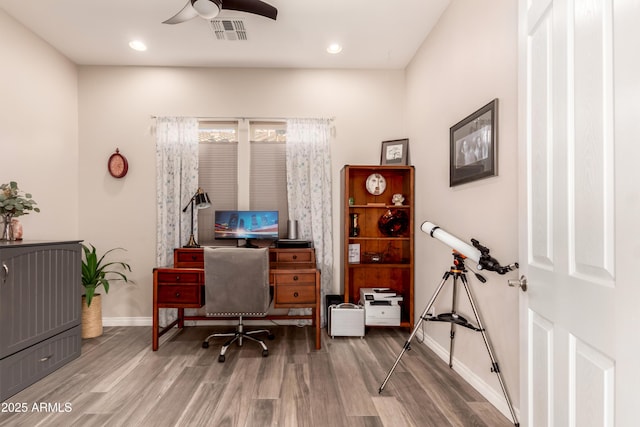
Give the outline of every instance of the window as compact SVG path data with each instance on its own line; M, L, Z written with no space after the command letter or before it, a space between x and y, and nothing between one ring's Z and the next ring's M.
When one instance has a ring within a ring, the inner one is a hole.
M198 242L202 244L212 244L214 240L214 210L237 209L238 195L238 185L237 181L238 169L238 126L236 122L200 122L199 136L199 185L210 197L213 208L198 210Z
M285 236L288 216L285 157L286 123L280 122L243 121L236 122L208 121L200 121L199 168L199 185L208 193L212 203L212 208L198 211L198 242L203 245L220 244L214 241L214 211L228 209L255 210L279 210L280 236Z
M280 233L282 237L286 231L286 225L288 217L288 211L286 185L286 123L250 122L250 149L251 157L250 180L250 209L261 210L279 210Z

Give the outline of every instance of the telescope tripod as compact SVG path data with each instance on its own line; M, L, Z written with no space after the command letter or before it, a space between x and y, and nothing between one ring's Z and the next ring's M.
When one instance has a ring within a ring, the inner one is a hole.
M480 318L479 314L468 284L464 262L465 257L454 250L454 265L444 274L443 278L421 315L414 328L384 380L379 389L379 393L381 393L395 370L405 352L411 349L411 343L423 321L450 322L450 338L449 367L453 367L453 355L456 329L458 325L481 333L487 351L491 362L491 371L496 373L515 426L520 426L518 421L504 382L485 329ZM450 313L446 313L435 316L428 314L441 291L449 278L453 278L452 301L452 309ZM457 313L457 291L458 279L460 279L470 303L477 325L475 326ZM478 275L481 280L485 279Z

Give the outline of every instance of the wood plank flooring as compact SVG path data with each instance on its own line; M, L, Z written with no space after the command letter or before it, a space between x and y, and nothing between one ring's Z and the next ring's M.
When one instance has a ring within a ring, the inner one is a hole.
M206 326L197 326L163 335L158 352L151 352L151 331L149 327L109 327L101 337L83 341L81 357L4 402L0 416L0 426L227 426L231 427L292 426L370 427L427 426L478 426L497 427L514 425L465 382L438 357L421 344L413 342L411 351L406 352L382 394L377 393L379 386L408 336L406 329L369 329L365 339L346 337L328 338L324 329L322 350L314 350L314 331L311 327L275 326L270 328L277 338L268 342L269 356L263 359L259 345L246 341L243 347L230 347L224 363L217 363L220 339L213 340L209 349L201 349L201 342L209 333L229 328ZM25 403L26 413L7 411ZM38 412L41 403L49 405Z

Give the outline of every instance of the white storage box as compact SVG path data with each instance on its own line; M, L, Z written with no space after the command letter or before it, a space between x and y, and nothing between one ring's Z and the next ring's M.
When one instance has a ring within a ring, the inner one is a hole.
M383 305L372 305L368 304L365 306L366 318L366 326L400 326L400 318L401 308L399 304Z
M329 334L332 338L336 336L353 336L364 337L365 333L365 309L361 306L349 303L336 304L329 307L329 318L328 322L329 328Z

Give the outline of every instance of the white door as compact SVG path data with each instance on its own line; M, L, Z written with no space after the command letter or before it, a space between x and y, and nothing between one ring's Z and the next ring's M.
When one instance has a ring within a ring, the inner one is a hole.
M640 426L640 367L640 309L640 276L636 267L640 265L640 110L640 0L519 0L519 142L521 151L520 212L520 272L528 278L528 291L521 294L521 425L533 427L546 426Z

